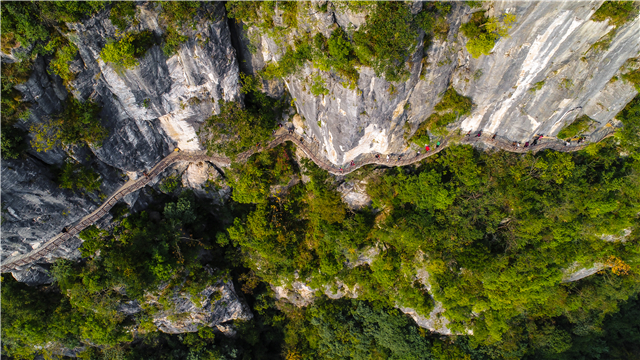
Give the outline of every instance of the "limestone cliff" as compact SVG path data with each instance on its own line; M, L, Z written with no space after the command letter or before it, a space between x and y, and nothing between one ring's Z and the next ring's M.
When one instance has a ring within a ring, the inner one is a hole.
M595 131L602 129L637 93L629 83L613 80L628 59L637 57L640 50L640 16L617 29L606 22L595 22L589 19L602 2L536 2L498 1L483 3L488 16L513 13L517 20L506 38L501 38L493 48L491 55L473 59L464 46L467 40L458 30L474 11L462 2L454 3L448 16L449 30L446 40L433 39L433 44L426 49L419 45L408 60L410 75L406 82L391 84L366 67L360 68L357 89L347 89L342 84L343 80L332 74L322 74L329 94L315 96L305 89L305 81L316 70L309 64L300 72L285 78L284 84L296 102L297 111L304 117L306 134L321 139L327 159L337 164L346 163L366 152L399 153L408 149L403 139L405 123L409 123L413 130L430 115L446 89L451 86L464 95L471 97L475 106L471 115L456 125L464 130L485 131L515 141L526 141L536 134L555 135L565 125L584 113L598 122ZM239 49L249 71L258 72L266 63L281 59L286 44L278 44L254 27L236 27L245 43ZM367 14L354 14L329 4L325 13L311 7L298 20L302 31L328 34L333 25L355 30L364 23ZM596 50L592 44L613 35L607 50ZM412 12L417 12L422 4L412 5ZM533 85L542 82L543 86L534 92ZM296 35L295 31L287 38L292 42ZM392 84L395 89L391 96L389 89ZM422 44L422 34L417 44Z
M463 3L453 3L447 18L449 29L446 39L435 39L426 49L422 46L424 33L419 33L418 44L407 62L410 75L406 81L392 84L366 67L361 67L356 89L345 88L336 74L322 73L329 94L314 96L305 89L306 80L314 70L310 64L284 80L265 83L265 92L277 96L288 90L303 121L296 124L299 131L321 140L325 158L340 165L368 152L400 153L408 149L404 136L407 125L413 132L432 112L445 90L451 86L474 102L472 114L452 126L467 130L483 130L511 140L525 141L535 134L556 135L563 125L584 114L597 121L595 132L601 131L637 92L629 83L613 80L623 71L628 59L637 57L640 50L640 16L618 28L589 19L602 2L538 2L496 1L483 4L489 15L515 14L517 20L507 36L496 42L491 55L472 58L464 46L467 40L458 30L474 11ZM28 150L26 158L2 162L2 260L34 249L70 224L94 210L102 201L97 195L84 195L57 187L52 167L61 166L68 156L96 170L102 177L101 193L110 194L127 180L152 167L176 147L189 150L202 149L196 134L202 121L220 109L217 102L243 100L239 87L239 72L258 73L267 63L281 59L286 46L253 28L227 20L224 3L206 3L197 13L194 27L183 29L188 40L168 59L158 44L150 48L135 68L119 72L100 58L101 49L118 31L110 22L108 8L83 22L67 24L67 36L80 50L71 67L76 77L66 89L59 77L47 73L48 58L37 58L30 80L17 87L31 105L30 117L17 125L25 129L61 110L66 97L95 101L103 108L99 117L110 133L101 147L79 147L68 153L55 149L44 153ZM327 3L326 11L312 6L298 21L300 27L287 39L293 41L296 31L329 34L336 27L356 29L366 22L366 13L356 13ZM170 171L181 174L183 185L197 189L196 193L222 203L229 196L228 186L211 192L205 188L207 181L220 175L215 167L207 164L180 164ZM157 4L138 2L137 23L127 31L151 30L156 38L163 36ZM368 204L359 184L342 186L345 199L355 207ZM14 273L19 280L35 284L46 282L43 267L37 266ZM79 238L62 246L47 262L58 257L78 258ZM144 197L137 193L124 198L135 209L144 208ZM612 35L607 49L595 50L593 44ZM413 3L410 10L417 14L423 4ZM163 326L172 331L176 324L164 321ZM3 61L15 61L15 57L3 55ZM534 84L543 84L534 92Z

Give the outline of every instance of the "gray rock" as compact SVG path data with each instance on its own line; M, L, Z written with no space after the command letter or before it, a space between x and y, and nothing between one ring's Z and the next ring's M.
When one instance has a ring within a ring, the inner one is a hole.
M12 275L17 281L25 283L30 286L35 286L53 283L53 279L50 275L48 269L38 264L32 264L27 268L22 270L18 270L12 271Z
M209 286L200 293L200 297L199 304L196 304L189 294L176 293L172 298L173 309L166 311L161 311L154 315L153 321L160 331L173 334L198 331L199 327L206 326L212 327L219 325L224 325L234 320L249 320L254 317L246 303L236 293L232 282L220 281L213 286Z
M54 182L54 176L48 166L30 156L25 159L13 160L3 160L1 165L2 177L1 195L4 210L2 216L2 251L0 255L3 262L8 257L29 252L60 232L65 225L78 221L96 208L101 201L97 197L91 198L70 190L62 189ZM70 259L77 259L80 253L76 250L80 240L70 240L57 251L55 256Z
M448 19L450 30L446 41L435 40L426 51L426 64L422 63L424 49L419 45L409 60L411 74L407 81L393 84L396 92L390 94L390 83L374 74L370 68L359 68L360 79L355 90L343 88L341 79L332 73L322 75L330 94L323 96L313 96L308 89L308 78L317 71L308 65L298 73L288 77L285 84L304 120L307 134L322 140L326 157L335 164L344 164L367 152L396 153L405 151L404 125L407 121L413 131L432 113L442 94L450 85L463 94L471 97L475 105L472 115L455 125L465 130L479 130L500 135L512 140L526 141L536 134L555 135L563 126L585 113L599 122L595 131L600 131L637 93L629 83L610 81L628 59L636 56L640 47L640 16L617 30L609 48L599 54L589 48L611 30L606 21L599 23L588 20L599 4L579 2L560 3L503 1L492 5L489 15L499 15L505 12L516 14L517 22L509 32L511 37L499 39L491 55L473 59L464 46L467 40L458 32L460 25L469 19L472 10L462 3L453 3ZM249 27L248 31L237 30L245 39L258 38L251 44L257 48L253 53L242 50L244 59L252 64L251 69L257 72L270 61L279 59L284 50L255 28ZM325 32L332 27L326 21L333 21L343 28L356 28L361 25L360 17L336 6L334 12L311 26L313 32ZM545 85L539 91L529 91L533 84L545 80ZM568 78L573 84L568 90L559 85Z
M119 304L117 308L117 311L122 313L128 316L130 315L134 315L141 312L143 310L141 306L138 301L134 300L130 301L127 301Z
M352 209L357 210L369 206L372 202L370 197L366 192L366 186L367 182L363 180L364 181L351 181L343 182L336 190L341 193L343 201Z
M564 275L562 281L564 283L577 281L579 280L595 274L607 267L604 263L594 263L593 266L586 268L581 266L576 262L571 266L563 271Z

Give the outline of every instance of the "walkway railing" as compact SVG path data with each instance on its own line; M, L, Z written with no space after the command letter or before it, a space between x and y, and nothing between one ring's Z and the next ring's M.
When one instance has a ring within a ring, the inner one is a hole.
M124 184L101 205L74 225L66 228L66 230L55 236L31 252L12 257L4 261L0 267L0 272L7 272L32 263L44 257L57 250L60 245L93 224L106 215L113 206L125 196L142 188L171 165L179 161L188 161L192 162L205 161L211 162L219 166L229 166L231 162L230 158L218 156L210 156L200 152L173 152L155 165L148 174L136 180L131 180ZM384 155L366 154L353 161L353 165L341 167L329 162L321 155L322 151L318 142L297 135L287 134L280 130L280 134L265 146L251 149L239 154L236 161L245 163L252 154L265 149L271 149L287 141L293 142L297 147L304 151L309 158L321 168L333 174L344 175L354 171L363 166L373 164L385 166L406 166L420 161L441 151L450 145L453 137L445 137L439 146L421 154L397 155L388 158ZM529 151L535 152L546 149L551 149L564 152L578 151L586 147L588 143L567 146L564 142L556 139L542 139L535 145L527 147L514 147L508 140L500 138L489 138L485 135L478 136L474 134L462 138L459 143L475 143L481 141L491 146L512 152L525 153ZM613 135L613 127L599 139L591 142L597 142Z

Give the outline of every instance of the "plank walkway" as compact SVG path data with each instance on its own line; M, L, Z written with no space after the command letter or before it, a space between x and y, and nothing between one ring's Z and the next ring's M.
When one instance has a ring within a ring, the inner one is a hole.
M168 167L179 161L199 162L204 161L211 162L221 167L229 166L232 162L229 158L221 156L210 156L202 151L195 152L175 151L156 164L147 175L135 180L131 180L124 184L113 194L102 203L99 207L76 223L30 252L9 258L3 262L0 268L0 272L7 272L35 262L57 250L60 245L99 220L118 202L125 196L139 190L144 187ZM273 148L287 141L294 143L299 149L303 150L308 157L321 168L335 175L345 175L363 166L373 164L385 166L405 166L418 162L443 150L451 144L456 142L454 137L449 136L442 140L440 146L431 148L428 152L394 155L389 156L380 154L378 158L372 153L361 155L351 164L341 167L331 163L322 155L323 151L318 142L296 135L289 134L281 128L274 139L265 146L257 147L246 151L238 155L236 161L245 162L250 156L259 151ZM566 146L564 142L557 139L542 138L537 144L527 148L521 147L514 147L512 142L502 138L493 139L485 135L478 136L474 134L469 136L457 136L458 143L467 144L482 142L488 146L512 152L525 153L529 151L535 152L547 149L565 152L577 151L587 147L587 143ZM597 142L613 135L615 129L611 127L599 136L592 136L592 142Z

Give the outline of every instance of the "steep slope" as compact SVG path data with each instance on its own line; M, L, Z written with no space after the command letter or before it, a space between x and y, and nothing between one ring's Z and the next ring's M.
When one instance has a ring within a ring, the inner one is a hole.
M332 72L321 72L328 94L316 96L309 91L311 77L319 71L308 62L300 71L284 78L284 84L295 100L296 107L305 120L304 131L322 141L328 159L337 164L346 163L367 152L398 153L405 151L407 144L403 140L406 122L413 131L430 115L446 89L451 85L461 94L471 97L474 107L472 114L459 124L463 131L487 131L512 141L526 141L538 133L553 137L566 124L584 114L598 121L594 131L602 129L637 93L631 84L613 81L614 76L619 76L628 59L636 57L640 48L640 17L636 17L617 29L606 22L595 22L589 19L602 2L572 2L566 3L501 1L486 3L483 8L488 16L499 16L506 13L515 15L517 20L509 32L510 37L498 40L490 55L474 59L464 46L467 40L458 29L479 9L471 9L463 3L453 3L447 18L449 30L445 40L436 38L425 50L422 31L413 53L406 62L410 75L406 81L390 83L367 67L359 67L357 87L352 89L343 85L344 79ZM282 59L287 45L292 46L305 32L329 34L338 25L347 32L357 30L365 21L367 13L357 14L330 3L323 12L311 6L299 10L298 29L291 30L284 43L279 44L255 26L236 26L244 42L240 49L248 70L257 73L268 63ZM604 49L593 45L600 40L611 41ZM422 4L412 4L412 14L418 13ZM539 84L541 89L532 89Z

